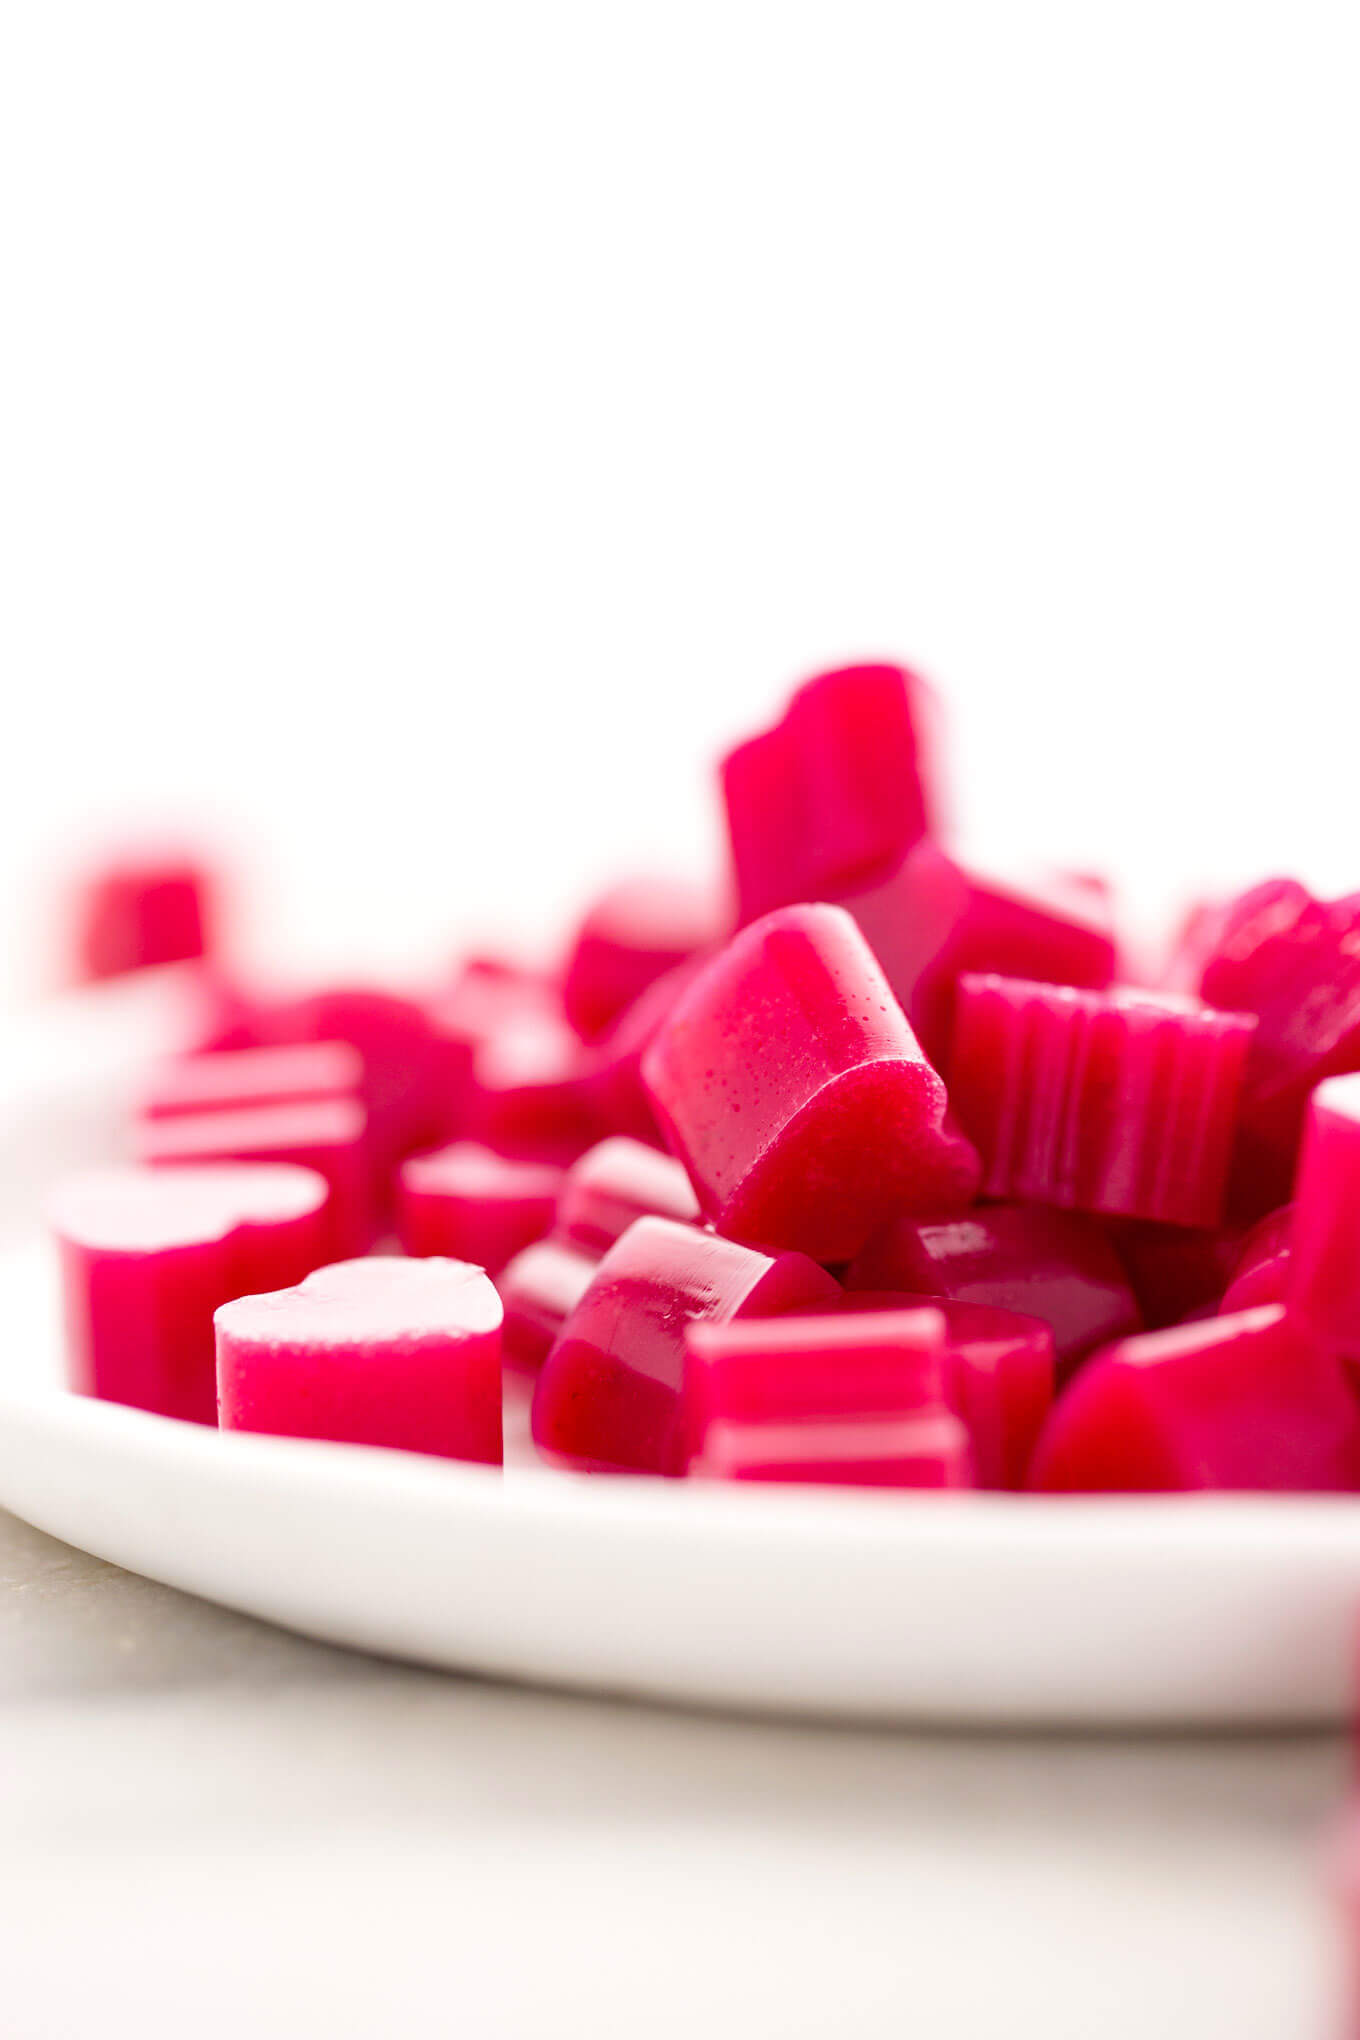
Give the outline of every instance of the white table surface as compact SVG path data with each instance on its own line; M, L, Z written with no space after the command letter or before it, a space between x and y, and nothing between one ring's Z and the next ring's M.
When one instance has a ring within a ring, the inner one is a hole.
M5 2039L350 2040L350 2036L725 2036L1005 2036L1005 2040L1304 2040L1336 2034L1336 1936L1319 1864L1324 1836L1347 1789L1348 1753L1341 1738L1084 1740L907 1734L710 1717L521 1690L394 1667L302 1641L117 1571L0 1514L0 2034Z

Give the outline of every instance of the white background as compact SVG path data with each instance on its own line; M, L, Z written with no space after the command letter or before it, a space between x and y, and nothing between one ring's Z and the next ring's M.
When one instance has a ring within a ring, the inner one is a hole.
M1345 5L717 5L73 4L16 0L0 17L0 664L5 696L0 812L0 984L31 985L53 869L107 829L187 821L243 856L259 939L303 954L350 949L404 967L443 953L459 930L556 929L587 886L618 869L720 856L709 760L814 664L868 650L914 658L953 697L963 822L988 850L1109 861L1153 902L1180 885L1292 866L1340 891L1360 885L1355 821L1360 415L1355 13Z

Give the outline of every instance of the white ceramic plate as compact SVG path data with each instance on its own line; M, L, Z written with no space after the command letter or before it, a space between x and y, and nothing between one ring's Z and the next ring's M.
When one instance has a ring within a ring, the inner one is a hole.
M0 1502L51 1534L142 1574L318 1637L440 1666L669 1699L856 1717L1001 1724L1249 1724L1335 1721L1349 1710L1360 1602L1360 1501L1215 1498L1106 1501L723 1489L637 1480L580 1479L516 1465L501 1474L386 1452L215 1433L69 1395L61 1388L58 1320L50 1260L40 1239L19 1237L0 1258ZM115 1004L90 1001L64 1052L0 1042L0 1175L15 1185L16 1127L61 1121L68 1151L107 1145L101 1116L142 1053L174 1035L169 985Z

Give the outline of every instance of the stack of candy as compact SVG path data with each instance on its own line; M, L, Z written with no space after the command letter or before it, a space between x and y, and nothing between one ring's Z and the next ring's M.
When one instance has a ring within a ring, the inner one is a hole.
M201 1039L151 1077L128 1130L128 1166L70 1186L57 1198L73 1386L170 1417L499 1462L503 1385L518 1384L542 1460L580 1471L934 1491L1360 1490L1360 896L1327 904L1286 879L1193 910L1149 983L1130 983L1106 883L1090 876L993 876L961 855L948 835L935 695L905 668L872 664L820 674L720 766L731 848L731 893L681 880L625 879L589 905L551 968L474 955L418 996L361 984L273 996L223 968L186 870L109 873L92 883L80 926L87 975L193 955L214 1014Z

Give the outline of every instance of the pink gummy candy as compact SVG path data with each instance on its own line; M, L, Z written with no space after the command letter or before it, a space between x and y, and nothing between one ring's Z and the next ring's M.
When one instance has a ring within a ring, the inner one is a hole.
M832 1483L940 1490L972 1486L971 1453L966 1429L944 1400L942 1349L944 1328L939 1312L927 1308L851 1318L844 1315L691 1325L686 1336L684 1403L691 1474L718 1478Z
M1220 1311L1224 1314L1283 1301L1289 1286L1294 1208L1291 1203L1266 1215L1242 1238L1231 1279L1221 1298Z
M1321 1079L1360 1068L1360 893L1329 903L1318 901L1292 880L1270 880L1222 908L1199 978L1200 995L1213 1006L1258 1016L1243 1089L1241 1129L1233 1165L1232 1203L1245 1217L1256 1217L1289 1197L1308 1094Z
M970 1438L977 1485L985 1489L1016 1490L1024 1486L1034 1450L1053 1401L1055 1376L1054 1340L1049 1326L1037 1317L979 1303L907 1293L845 1292L838 1307L846 1313L917 1311L926 1306L941 1314L945 1330L943 1363L945 1399L965 1425Z
M101 980L146 967L200 958L208 952L213 938L214 903L212 881L203 867L193 859L175 856L119 859L90 879L77 906L76 967L80 979Z
M853 914L927 1053L941 1065L950 1043L955 987L963 973L989 972L1092 989L1104 989L1115 977L1118 958L1107 899L1090 888L1057 879L1023 885L998 880L956 860L928 839L917 846L894 873L876 884L842 895L842 904Z
M589 1149L565 1174L558 1199L555 1224L559 1235L599 1257L640 1217L654 1215L697 1224L700 1216L697 1199L681 1162L627 1137L612 1137Z
M544 1235L552 1224L565 1176L561 1170L547 1163L513 1160L472 1142L457 1142L429 1154L407 1159L400 1167L397 1207L398 1231L403 1251L412 1256L441 1256L481 1266L495 1275L519 1252Z
M1328 1079L1316 1088L1309 1103L1289 1231L1289 1258L1286 1297L1292 1317L1313 1335L1354 1362L1360 1361L1360 1256L1357 1252L1357 1215L1360 1211L1360 1073Z
M688 1455L681 1409L685 1327L698 1320L773 1315L835 1303L841 1292L831 1276L798 1253L768 1257L736 1243L669 1220L647 1217L637 1220L604 1257L539 1373L532 1409L532 1433L539 1450L556 1461L585 1470L630 1470L675 1476L683 1471Z
M858 931L842 909L814 905L786 908L752 924L704 966L678 1002L643 1057L643 1075L672 1150L683 1160L704 1209L722 1233L746 1243L799 1250L826 1262L848 1259L896 1211L960 1208L976 1187L976 1158L968 1144L945 1123L946 1095Z
M576 933L563 977L563 1002L567 1018L585 1040L596 1040L653 982L697 952L718 944L730 932L731 916L714 888L679 880L641 879L617 884L593 903Z
M642 1057L703 963L699 957L676 967L652 983L620 1016L604 1037L592 1047L586 1084L590 1107L603 1132L629 1136L659 1147L664 1144L652 1103L641 1076Z
M1029 1486L1042 1491L1157 1491L1198 1489L1323 1492L1360 1489L1360 1400L1351 1392L1339 1360L1275 1305L1192 1323L1122 1341L1093 1356L1059 1398L1036 1451Z
M985 1194L1200 1227L1213 1227L1219 1219L1243 1067L1254 1022L1169 996L1120 989L1101 993L986 975L964 977L959 985L948 1073L956 1111L983 1155Z
M889 872L920 837L940 824L933 755L938 712L932 692L919 677L899 665L869 664L822 673L795 692L780 723L734 750L722 763L722 778L741 919L745 923L781 906L836 897L846 887Z
M1142 1320L1127 1277L1100 1223L1086 1215L1035 1205L992 1204L947 1218L898 1217L871 1240L845 1272L849 1290L900 1290L995 1306L1045 1321L1051 1327L1058 1362L1068 1368L1094 1346L1141 1329Z
M1360 1265L1354 1251L1354 1217L1360 1185L1360 1080L1360 1073L1322 1084L1310 1104L1293 1221L1285 1300L1118 1343L1096 1355L1059 1400L1036 1457L1034 1485L1050 1488L1093 1489L1198 1488L1352 1491L1360 1486L1360 1401L1346 1372L1360 1360Z
M581 1301L595 1275L599 1255L552 1234L520 1251L501 1272L496 1284L504 1308L503 1353L506 1368L523 1377L536 1377L566 1322Z
M230 1111L196 1112L140 1122L132 1131L136 1160L148 1165L161 1166L224 1162L289 1163L317 1171L326 1181L330 1192L326 1220L329 1259L366 1251L375 1233L364 1109L353 1099L334 1098L301 1103L260 1106Z
M268 1294L244 1295L218 1309L215 1322L221 1426L226 1429L372 1445L493 1464L502 1462L500 1301L483 1271L453 1260L373 1257L323 1267L295 1286Z
M210 1426L218 1421L212 1314L220 1304L245 1290L294 1284L326 1257L326 1183L313 1171L285 1166L222 1166L160 1171L116 1167L75 1179L57 1192L49 1206L62 1266L68 1365L71 1384L78 1392Z
M289 1104L356 1095L362 1087L363 1064L356 1050L342 1042L189 1054L166 1062L158 1068L139 1100L139 1113L144 1118L169 1118L192 1112L227 1110L273 1104Z
M546 1008L514 1014L475 1049L469 1126L476 1138L504 1153L568 1164L597 1140L603 1132L591 1097L589 1054L559 1011Z

